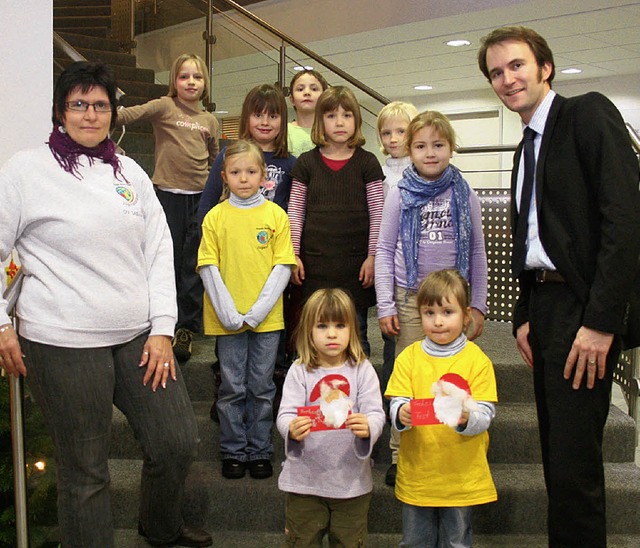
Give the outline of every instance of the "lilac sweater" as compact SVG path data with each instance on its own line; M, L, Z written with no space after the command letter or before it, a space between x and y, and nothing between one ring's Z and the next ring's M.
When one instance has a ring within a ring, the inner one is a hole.
M407 287L405 260L400 239L400 224L401 196L398 187L393 187L389 192L385 201L375 259L375 284L379 319L397 314L394 298L394 286ZM419 244L418 261L418 282L414 290L425 277L433 271L456 267L456 250L451 213L451 190L448 190L422 208L422 230ZM472 240L470 246L470 268L471 306L486 315L487 281L487 261L484 243L480 202L475 192L470 189L470 203L472 227Z
M372 491L371 451L383 428L385 419L377 374L369 361L365 360L359 367L346 364L338 367L316 369L308 371L306 366L297 361L291 366L284 383L282 399L276 423L277 428L285 440L286 456L278 484L282 491L340 499L360 496ZM310 432L310 436L299 442L289 438L289 424L297 415L297 407L320 404L320 399L313 399L321 382L338 376L342 382L340 388L353 403L352 412L367 415L371 437L364 439L358 438L348 429Z

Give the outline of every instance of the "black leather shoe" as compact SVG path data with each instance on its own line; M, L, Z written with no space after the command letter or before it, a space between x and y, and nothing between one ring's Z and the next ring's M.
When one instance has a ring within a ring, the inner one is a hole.
M390 486L395 486L397 470L397 466L396 464L392 464L387 471L385 477L385 483Z
M138 526L138 532L151 546L171 547L175 546L196 547L194 548L213 546L212 536L205 530L192 526L185 525L182 530L181 535L175 541L168 543L150 541L142 528L141 523Z
M249 465L250 476L255 479L265 479L271 477L273 474L273 470L272 465L270 461L266 459L261 459L257 460L251 461L250 460Z
M239 479L244 477L246 469L246 462L240 461L236 459L231 458L227 459L223 459L222 464L222 474L224 478L231 479Z

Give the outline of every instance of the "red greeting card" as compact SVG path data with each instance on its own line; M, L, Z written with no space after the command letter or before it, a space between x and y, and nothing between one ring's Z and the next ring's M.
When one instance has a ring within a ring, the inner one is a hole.
M320 405L313 405L310 406L297 407L297 412L298 416L307 416L311 418L312 422L311 431L337 430L347 428L344 422L339 426L333 426L326 423L324 415L321 409ZM347 415L351 414L350 410Z
M437 424L442 424L435 415L434 404L434 398L429 398L427 399L412 399L410 402L412 426L430 425Z

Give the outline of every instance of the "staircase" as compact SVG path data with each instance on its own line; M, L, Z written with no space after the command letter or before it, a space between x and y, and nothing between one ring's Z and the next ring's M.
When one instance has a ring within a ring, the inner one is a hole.
M543 480L530 370L522 363L507 323L488 322L478 343L492 360L496 371L500 403L491 430L490 462L499 497L498 502L478 507L474 515L475 546L479 548L546 548L546 497ZM279 465L284 457L283 442L274 428L274 477L267 480L227 480L221 477L217 442L219 426L210 420L209 411L214 395L214 382L210 366L214 359L212 338L196 338L192 358L182 369L198 422L201 442L198 455L188 478L183 512L187 522L207 528L214 536L214 546L225 548L260 548L280 546L283 542L284 497L277 487ZM134 56L120 52L118 42L109 38L110 1L106 0L54 0L54 30L89 60L102 60L114 68L120 88L127 94L121 101L124 105L139 104L166 94L166 87L155 84L153 71L137 68ZM636 441L635 426L631 418L613 405L606 428L604 447L608 502L609 548L640 547L640 469L633 463ZM136 533L141 455L137 443L123 416L116 410L114 416L110 462L117 547L147 546ZM384 475L390 462L388 443L389 431L387 426L374 451L374 494L369 515L370 548L397 547L401 530L400 505L384 481ZM153 170L153 137L148 123L129 126L121 146L151 174ZM381 370L382 346L375 316L370 316L369 338L372 343L372 361L377 370ZM70 60L56 59L65 67Z
M118 86L125 94L120 100L120 105L129 106L144 103L152 99L167 95L167 86L154 83L154 70L137 68L135 55L120 52L120 42L110 39L110 24L111 0L54 0L54 10L53 27L56 32L84 57L91 61L102 60L114 70ZM120 145L124 149L126 154L138 162L151 177L153 173L154 159L154 141L151 125L145 122L140 122L126 127L126 133ZM54 61L65 67L72 62L66 57L54 49ZM120 130L116 130L113 137L116 141L119 136ZM54 77L59 76L60 70L54 70Z
M474 515L475 547L546 548L546 497L540 462L536 419L530 371L517 354L508 323L488 322L478 343L493 361L496 372L500 402L491 431L490 464L499 495L498 502L478 507ZM213 379L210 364L214 361L213 338L202 337L195 340L193 357L182 369L198 421L201 441L198 456L188 477L184 513L186 521L206 527L212 533L216 547L262 548L280 546L283 540L284 514L284 497L277 487L277 475L284 456L283 441L274 428L273 435L275 446L274 466L275 477L265 480L227 480L221 476L217 442L219 426L209 419L209 409L214 396ZM633 462L635 450L635 427L631 418L612 405L605 433L605 452L608 502L609 548L640 547L640 470ZM139 474L141 466L138 446L123 416L117 411L114 420L110 467L112 475L114 518L117 529L117 547L144 546L135 533L137 518ZM374 449L374 493L369 514L370 548L397 547L401 530L400 506L391 489L384 484L384 475L390 461L388 426ZM371 315L369 334L372 345L372 361L377 370L381 371L382 345L375 318Z

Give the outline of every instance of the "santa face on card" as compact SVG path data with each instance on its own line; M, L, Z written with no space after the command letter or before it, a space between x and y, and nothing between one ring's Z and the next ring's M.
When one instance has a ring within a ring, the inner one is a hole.
M331 429L337 429L344 428L344 424L353 407L353 403L350 398L350 388L348 380L343 375L333 374L324 377L315 385L310 395L310 402L317 404L304 409L303 413L308 414L312 409L316 410L316 417L320 419L312 430ZM317 413L318 407L322 416L321 419Z

